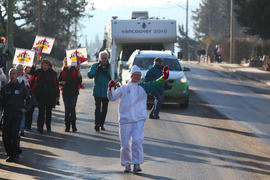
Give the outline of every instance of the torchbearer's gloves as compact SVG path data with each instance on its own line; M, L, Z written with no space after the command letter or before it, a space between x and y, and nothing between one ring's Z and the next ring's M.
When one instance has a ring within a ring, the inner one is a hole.
M169 75L169 66L167 65L165 66L164 66L162 74L163 74L163 77L166 81L168 79Z
M112 87L116 87L116 82L112 80L110 80L108 84L108 87L109 91L110 91Z

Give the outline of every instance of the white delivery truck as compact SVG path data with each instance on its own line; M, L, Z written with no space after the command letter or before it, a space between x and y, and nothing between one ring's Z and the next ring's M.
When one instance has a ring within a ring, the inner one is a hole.
M112 69L112 77L114 77L114 69L118 69L117 70L119 76L121 73L121 66L126 64L126 63L133 51L137 49L144 50L170 50L174 53L174 44L177 39L176 20L153 18L148 18L148 11L136 11L132 13L131 19L117 19L117 17L113 17L110 21L105 27L105 31L104 36L106 43L106 48L110 54L110 61Z

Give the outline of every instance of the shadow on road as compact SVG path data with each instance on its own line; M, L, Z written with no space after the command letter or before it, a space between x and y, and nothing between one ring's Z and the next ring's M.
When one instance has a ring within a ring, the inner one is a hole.
M237 169L249 172L257 172L255 173L270 175L270 165L264 164L263 162L270 163L270 158L262 156L240 152L221 149L204 146L177 142L147 137L145 139L144 149L145 153L150 157L155 157L185 162L209 164L211 166L213 165L210 160L214 159L235 164L243 165L248 167L240 167ZM229 165L225 167L233 169L236 167L236 165ZM155 161L154 159L150 158L145 158L151 161ZM239 160L236 158L242 158L248 160ZM157 143L160 145L156 145Z
M141 173L136 173L138 174L134 174L140 177L149 178L149 179L158 180L174 180L174 179L162 176L158 176L149 174Z
M211 107L210 104L202 100L197 94L192 91L190 91L190 103L189 108L185 109L179 109L177 105L178 104L163 104L161 111L162 112L166 112L166 113L183 115L193 117L199 117L204 118L213 119L217 121L224 120L226 120L231 121L227 117L220 113L216 110ZM254 137L258 137L268 139L270 139L270 136L268 135L256 133L241 131L219 127L209 126L201 124L195 123L185 122L176 120L162 119L162 121L166 121L168 122L181 124L185 124L213 129L220 130L220 131L229 132L245 136Z

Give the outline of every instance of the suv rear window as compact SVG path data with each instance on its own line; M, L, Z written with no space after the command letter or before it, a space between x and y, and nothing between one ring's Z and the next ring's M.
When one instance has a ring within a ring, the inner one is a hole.
M134 60L133 65L137 65L140 69L144 70L148 70L149 69L153 66L154 62L154 58L152 57L136 57ZM178 59L170 58L163 58L163 64L162 64L163 66L168 65L170 69L170 70L177 71L182 71L180 63L179 64Z

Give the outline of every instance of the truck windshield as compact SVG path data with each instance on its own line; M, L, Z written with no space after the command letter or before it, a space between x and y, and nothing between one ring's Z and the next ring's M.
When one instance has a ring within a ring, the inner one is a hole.
M137 65L141 70L146 70L150 69L153 65L154 59L153 57L136 57L134 60L133 65ZM170 69L170 70L177 71L182 71L181 65L180 64L178 60L179 59L169 58L163 58L163 64L162 64L163 66L168 65Z

